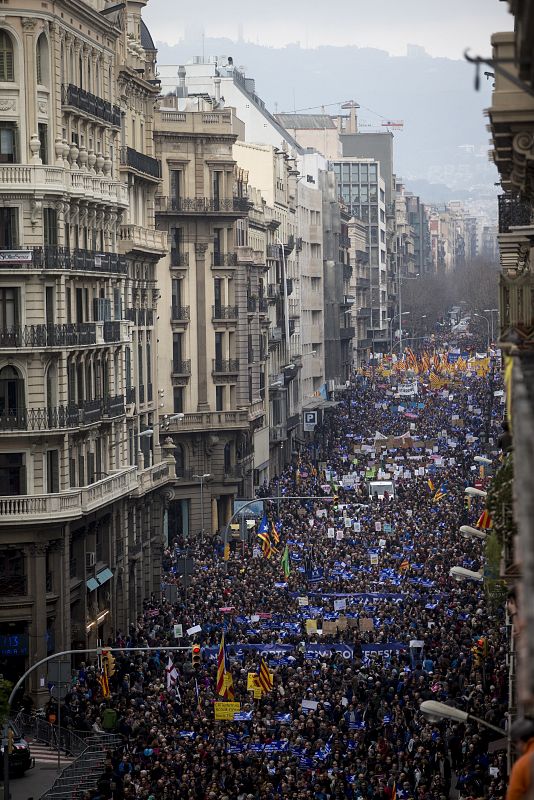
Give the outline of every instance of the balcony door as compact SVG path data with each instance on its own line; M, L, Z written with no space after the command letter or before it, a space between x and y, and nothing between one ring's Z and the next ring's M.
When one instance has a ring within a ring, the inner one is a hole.
M26 456L22 453L0 453L0 496L14 496L26 494L26 474L24 461Z
M22 419L24 407L24 382L17 369L11 365L7 365L0 370L0 419L16 421Z

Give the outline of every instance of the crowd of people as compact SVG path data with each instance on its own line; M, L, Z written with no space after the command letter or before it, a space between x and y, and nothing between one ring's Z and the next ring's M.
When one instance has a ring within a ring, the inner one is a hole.
M503 728L507 709L506 637L502 605L488 603L482 581L456 582L448 573L455 564L475 572L484 569L484 543L463 538L458 530L462 524L475 525L483 508L478 501L466 506L464 489L480 477L475 455L485 454L497 465L503 406L488 395L488 379L467 372L458 380L433 392L422 375L415 397L398 397L399 374L386 379L356 376L297 459L258 494L281 499L264 503L275 552L267 559L255 534L225 555L219 538L201 543L176 532L165 553L163 595L146 600L144 612L130 630L116 633L115 647L160 647L145 653L117 652L115 675L109 679L111 697L104 699L95 669L86 666L78 672L62 709L62 720L76 728L101 727L105 710L113 707L124 746L112 754L90 800L273 800L278 797L305 800L445 800L453 792L462 797L502 798L506 780L506 751L497 749L488 755L488 744L496 735L473 723L462 724L426 718L419 709L423 700L440 700ZM217 658L224 633L227 672L232 676L234 701L240 704L236 719L215 720ZM250 689L263 658L272 672L272 689L266 692ZM193 665L190 651L168 653L164 647L196 641L202 646L200 666ZM176 565L187 551L196 568L185 587ZM392 481L393 491L368 491L371 480ZM289 561L284 570L280 560L287 545ZM176 601L170 601L168 586L176 586ZM175 639L175 624L182 625L183 638ZM188 638L186 631L197 625L202 630Z

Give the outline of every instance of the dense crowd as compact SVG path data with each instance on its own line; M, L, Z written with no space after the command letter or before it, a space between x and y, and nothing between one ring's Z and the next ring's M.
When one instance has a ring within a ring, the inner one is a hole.
M496 735L477 725L427 720L418 709L424 699L442 700L502 728L507 708L506 642L502 606L486 602L482 583L456 582L448 573L454 564L475 571L483 568L483 543L460 536L461 524L475 524L482 507L474 501L467 509L464 491L479 475L473 456L483 453L499 461L498 437L504 408L497 397L490 408L487 378L465 375L446 391L423 388L415 398L396 398L392 386L396 381L356 377L335 408L328 411L311 448L260 492L263 497L280 496L280 502L264 503L280 538L275 556L265 559L254 534L246 544L233 547L229 560L224 560L220 537L204 543L186 541L178 531L164 554L164 584L177 586L176 603L154 596L130 631L118 632L115 645L161 647L161 651L116 654L116 673L110 680L111 698L103 700L94 668L81 668L62 708L62 718L75 728L100 728L107 707L117 711L116 731L123 735L124 746L112 755L92 797L125 800L253 800L270 798L392 800L444 800L453 789L463 797L501 798L504 792L506 753L500 749L488 756L488 743ZM217 652L223 631L240 719L215 722ZM201 625L202 664L193 668L190 652L171 654L179 678L169 686L165 645L190 642L173 638L176 622L186 628ZM273 689L258 699L247 688L248 673L257 673L263 655L273 672ZM369 493L368 480L386 475L394 478L395 491L382 498ZM195 571L186 590L175 566L186 551L195 559ZM384 447L385 437L407 434L425 441L425 447ZM287 543L291 571L286 577L279 559ZM472 649L481 637L485 641L482 659ZM283 499L298 494L303 500Z

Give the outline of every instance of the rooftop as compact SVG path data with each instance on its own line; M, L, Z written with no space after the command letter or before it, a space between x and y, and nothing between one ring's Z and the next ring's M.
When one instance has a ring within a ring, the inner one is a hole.
M303 114L279 113L274 116L283 127L288 129L311 130L315 130L336 129L336 125L331 117L325 114Z

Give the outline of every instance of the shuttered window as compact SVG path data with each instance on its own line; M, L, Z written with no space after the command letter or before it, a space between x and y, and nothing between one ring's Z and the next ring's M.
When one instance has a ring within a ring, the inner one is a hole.
M0 31L0 81L14 81L14 53L12 41L9 35L4 31Z

